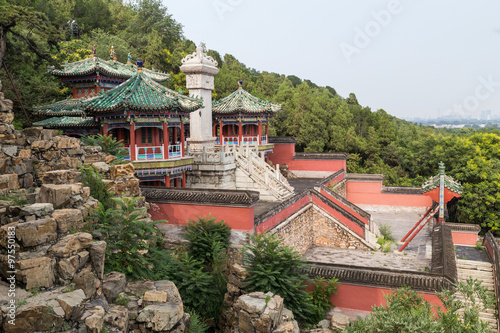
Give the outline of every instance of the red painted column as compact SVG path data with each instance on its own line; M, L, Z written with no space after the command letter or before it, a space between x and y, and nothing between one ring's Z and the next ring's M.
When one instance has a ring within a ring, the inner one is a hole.
M258 122L258 144L261 145L262 143L261 138L262 140L262 124L260 120Z
M267 143L269 143L269 132L268 134L269 130L269 125L267 121L266 124L266 135Z
M182 174L182 180L181 187L184 188L186 187L186 174L184 171Z
M162 123L163 137L163 143L164 155L164 159L168 159L169 158L168 147L169 143L168 139L168 127L166 123L164 122Z
M108 134L108 124L103 124L101 128L101 135L107 136Z
M223 121L220 121L219 126L219 140L221 145L223 145L224 144L223 139Z
M165 187L170 187L170 176L168 175L163 176L165 177Z
M185 155L184 145L185 145L184 123L181 120L181 134L180 132L181 139L180 137L181 143L181 156L184 157Z
M135 161L136 159L136 146L135 127L135 123L131 123L130 126L130 145L129 145L131 161Z
M216 137L216 122L213 122L213 137Z
M239 132L238 130L239 134L238 132L239 136L239 145L242 145L242 122L240 119L239 124Z

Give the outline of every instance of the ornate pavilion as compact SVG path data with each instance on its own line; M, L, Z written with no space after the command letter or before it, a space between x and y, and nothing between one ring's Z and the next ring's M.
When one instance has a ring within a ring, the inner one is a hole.
M268 120L277 112L281 110L281 106L273 104L267 101L253 96L242 88L242 81L239 81L239 87L236 91L224 98L218 101L214 101L212 106L213 118L213 136L216 137L215 145L243 145L247 144L259 146L259 152L263 153L271 152L274 146L268 143Z

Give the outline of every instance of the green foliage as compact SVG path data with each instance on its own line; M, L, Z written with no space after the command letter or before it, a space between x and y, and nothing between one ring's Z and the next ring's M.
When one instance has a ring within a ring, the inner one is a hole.
M62 290L63 293L66 293L71 292L75 290L75 283L70 283L69 285L65 286Z
M132 278L139 279L145 279L154 277L151 268L154 261L157 260L158 256L162 256L161 243L163 239L160 232L154 225L163 221L148 222L145 218L145 209L137 207L140 198L131 198L123 196L120 198L112 198L116 206L116 209L110 209L109 218L107 222L99 226L101 231L106 237L107 244L106 249L106 258L105 267L106 271L116 271L121 272Z
M338 279L334 278L327 280L320 277L316 277L312 282L313 289L310 294L311 299L313 307L312 308L312 313L308 320L311 323L317 323L325 318L327 313L330 309L334 307L331 301L331 296L337 294L338 284L339 286Z
M394 236L392 234L391 226L387 224L382 224L379 226L379 230L381 234L387 241L391 241L394 242L395 240Z
M406 287L397 290L392 293L388 293L384 296L387 306L373 307L370 315L363 320L359 318L351 326L346 328L343 332L428 332L454 332L458 333L472 332L476 333L489 332L488 324L479 320L479 310L491 307L494 302L493 296L486 288L481 286L481 282L470 278L465 282L457 282L457 290L448 290L437 294L443 304L443 308L436 308L437 315L434 314L432 306L416 292ZM456 291L462 296L463 300L455 296ZM481 300L484 306L479 305L475 300ZM458 314L459 309L463 309L463 315Z
M28 204L25 191L14 191L6 195L0 196L0 200L9 201L14 205L17 206L22 206Z
M243 253L243 263L248 274L244 281L244 288L250 292L256 291L269 292L279 295L284 299L285 306L293 312L295 316L303 321L307 321L311 315L313 306L309 295L305 289L306 285L304 283L307 277L301 272L307 267L301 255L290 247L281 245L281 239L276 235L262 234L257 236L250 236L252 242L245 246Z
M123 141L117 139L111 135L104 135L99 134L95 135L85 136L81 138L82 142L87 146L100 146L104 153L116 156L119 159L123 159L130 154L128 154L128 149L124 148Z
M82 166L80 169L82 177L82 181L83 185L90 188L90 195L94 198L99 201L100 205L97 210L93 214L101 214L97 217L103 221L104 221L105 212L106 210L114 207L114 203L112 199L113 193L107 189L107 184L104 180L104 176L91 166L87 165L88 166Z
M227 280L223 274L223 270L227 262L226 251L229 246L230 227L222 221L216 222L216 218L209 216L193 221L189 221L185 236L188 241L187 250L173 255L168 255L161 257L155 262L153 271L156 279L169 279L175 283L182 297L184 304L202 317L206 321L214 323L220 319L224 296L227 290ZM200 330L205 326L200 322Z
M188 223L185 234L185 238L189 241L188 246L188 250L191 256L198 259L205 264L212 264L219 254L217 249L224 248L222 249L228 248L230 243L229 240L231 233L230 227L223 221L216 221L217 218L209 216L203 217L198 217L198 221L189 220ZM214 259L214 253L216 257Z
M119 305L126 306L130 302L130 298L125 294L121 293L123 294L118 295L114 303Z
M190 314L191 318L191 322L188 330L187 333L204 333L208 330L210 326L204 322L204 321L201 317L196 311L189 308L185 308L185 312Z

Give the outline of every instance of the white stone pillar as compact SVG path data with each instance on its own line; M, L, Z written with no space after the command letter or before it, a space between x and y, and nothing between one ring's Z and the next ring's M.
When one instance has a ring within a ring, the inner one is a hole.
M193 151L202 151L204 147L210 149L214 149L215 139L213 136L212 121L212 91L214 88L214 76L220 71L217 67L217 62L211 57L205 54L202 47L198 47L195 52L182 59L183 64L180 68L186 75L186 86L189 90L189 94L203 98L203 107L197 111L190 113L190 137L188 140Z

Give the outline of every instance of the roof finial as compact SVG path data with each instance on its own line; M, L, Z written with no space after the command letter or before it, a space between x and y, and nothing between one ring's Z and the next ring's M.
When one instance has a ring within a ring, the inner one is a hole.
M115 61L117 60L115 51L114 50L114 46L111 46L110 55L110 60L115 60Z
M90 57L96 57L96 48L94 43L92 46L92 53Z
M139 58L136 62L137 68L137 73L142 73L143 66L143 62L142 60L138 60L141 58Z
M441 160L439 163L439 172L440 174L444 174L445 172L445 166L443 162Z
M127 63L130 64L132 63L132 60L130 52L129 52L127 56Z
M242 89L243 81L241 80L238 81L239 88L237 89Z

